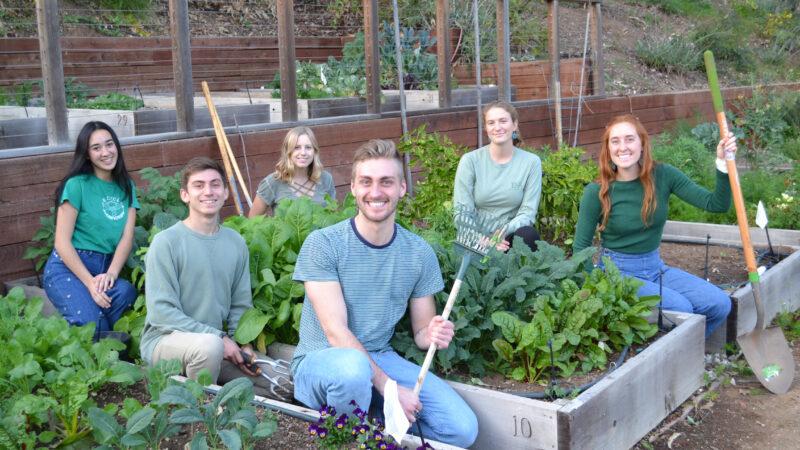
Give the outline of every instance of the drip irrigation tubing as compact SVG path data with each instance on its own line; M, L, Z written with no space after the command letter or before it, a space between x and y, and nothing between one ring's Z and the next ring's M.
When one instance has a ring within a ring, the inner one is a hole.
M580 392L591 387L606 377L622 365L629 349L629 346L625 346L622 351L618 359L607 372L606 372L599 378L582 386L572 388L564 391L562 397L570 396L574 392ZM523 392L510 392L510 394L526 398L539 399L551 398L552 396L546 392L525 393Z

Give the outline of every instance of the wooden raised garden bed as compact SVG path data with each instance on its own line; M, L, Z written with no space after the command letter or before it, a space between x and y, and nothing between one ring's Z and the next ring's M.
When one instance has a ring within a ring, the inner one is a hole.
M704 317L699 315L667 312L667 316L679 325L596 384L573 399L561 402L546 402L454 382L450 383L471 407L478 417L480 432L472 449L539 449L630 448L701 386L704 367Z

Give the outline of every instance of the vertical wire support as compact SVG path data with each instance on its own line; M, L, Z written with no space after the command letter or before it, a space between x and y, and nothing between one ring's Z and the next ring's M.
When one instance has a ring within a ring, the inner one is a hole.
M482 103L481 86L481 70L480 47L479 9L478 0L473 0L474 17L475 47L475 63L476 85L477 112L478 146L479 148L483 146L482 142L483 124L481 114Z
M582 57L581 73L580 77L578 103L576 117L576 125L574 130L573 147L577 147L577 142L580 124L583 88L584 88L584 75L586 64L586 58L588 45L591 11L588 7L587 10L584 45Z
M403 141L407 143L408 137L408 130L406 108L406 102L404 86L404 77L402 55L402 50L400 40L400 34L398 5L397 0L393 0L392 4L393 8L394 29L395 39L395 51L397 70L398 88L400 104L401 121L403 137ZM413 185L411 177L410 160L410 156L408 152L404 152L404 158L406 177L406 183L408 194L413 197Z

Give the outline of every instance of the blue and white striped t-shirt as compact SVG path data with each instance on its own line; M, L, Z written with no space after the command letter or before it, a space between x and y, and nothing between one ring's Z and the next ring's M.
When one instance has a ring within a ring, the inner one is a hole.
M444 287L439 265L434 251L422 238L396 225L394 236L388 244L378 247L369 243L357 232L353 217L326 228L312 232L305 241L298 256L293 276L295 282L316 281L339 281L346 305L349 328L368 352L388 351L395 326L405 312L410 299L434 294ZM304 356L309 352L330 346L307 294L303 306L299 333L300 339L292 363L293 370Z

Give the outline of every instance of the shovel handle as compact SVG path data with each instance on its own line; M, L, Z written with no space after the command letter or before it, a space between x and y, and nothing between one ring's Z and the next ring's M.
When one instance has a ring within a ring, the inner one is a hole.
M735 210L742 240L749 278L751 282L757 282L759 278L746 213L734 153L726 153L726 164L732 191ZM724 109L713 53L706 50L704 57L717 122L719 126L721 138L727 136L729 132L728 124Z

